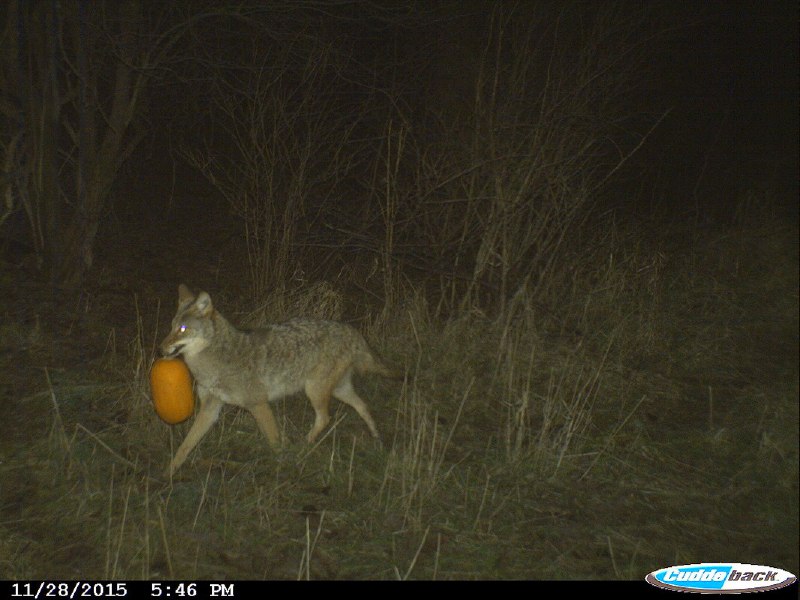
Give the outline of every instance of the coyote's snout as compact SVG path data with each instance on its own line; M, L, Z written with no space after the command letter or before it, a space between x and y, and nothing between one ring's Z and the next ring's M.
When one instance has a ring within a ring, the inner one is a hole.
M315 421L306 438L312 443L330 421L329 404L331 396L353 407L366 423L373 437L379 438L376 425L365 403L355 392L351 379L354 370L360 373L371 372L391 377L396 375L376 357L361 334L351 326L333 321L298 319L244 332L230 324L214 307L208 294L203 291L195 295L182 283L179 287L178 310L172 322L172 329L160 345L161 354L168 357L182 356L194 378L200 407L189 431L169 465L168 474L172 475L183 463L188 455L217 420L223 403L246 408L254 417L272 447L280 447L280 434L269 402L302 391L307 395L315 411Z

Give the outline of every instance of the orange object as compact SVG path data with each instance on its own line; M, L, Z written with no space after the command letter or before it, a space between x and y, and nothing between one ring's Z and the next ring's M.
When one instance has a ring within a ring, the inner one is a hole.
M156 412L163 421L170 424L177 424L187 419L194 411L194 398L191 375L185 363L178 359L162 359L155 360L151 370L150 377L151 392Z

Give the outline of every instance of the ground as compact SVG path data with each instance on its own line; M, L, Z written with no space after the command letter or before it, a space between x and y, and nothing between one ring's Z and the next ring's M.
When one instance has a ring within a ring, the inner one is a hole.
M220 212L220 218L163 222L139 228L112 220L99 241L91 278L78 290L54 289L26 265L5 262L0 276L2 395L6 410L0 424L0 578L340 579L425 578L643 579L649 571L674 564L719 561L759 563L798 572L798 369L797 224L772 220L677 231L643 246L622 234L615 272L608 272L607 256L581 266L585 273L606 273L591 295L577 289L574 305L532 307L501 318L475 312L438 318L409 293L402 310L389 312L348 302L348 286L331 278L322 288L303 281L280 302L249 298L233 221ZM316 447L303 442L313 414L303 397L279 402L275 410L290 442L283 454L272 454L248 414L229 408L172 482L160 475L189 425L171 427L158 420L150 402L146 375L174 310L179 282L206 288L233 323L283 318L318 301L321 288L342 302L325 315L354 322L385 358L407 370L404 382L361 377L356 383L384 434L383 447L375 446L357 415L343 406L334 413L335 425Z

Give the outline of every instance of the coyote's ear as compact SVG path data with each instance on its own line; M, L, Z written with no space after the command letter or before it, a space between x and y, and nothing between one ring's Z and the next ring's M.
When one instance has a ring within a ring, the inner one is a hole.
M196 310L199 315L204 317L209 315L213 310L212 302L209 295L205 292L201 291L198 295L194 305Z
M178 305L181 306L195 300L194 299L195 297L191 291L186 285L181 283L178 289L179 296Z

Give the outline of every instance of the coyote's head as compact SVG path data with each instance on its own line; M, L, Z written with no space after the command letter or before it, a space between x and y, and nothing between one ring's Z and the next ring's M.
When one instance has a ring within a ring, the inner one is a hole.
M210 320L214 311L210 297L205 291L195 295L182 283L179 287L179 295L178 308L175 316L172 321L172 329L160 344L161 353L166 357L174 357L180 355L187 357L199 353L211 343L211 335Z

